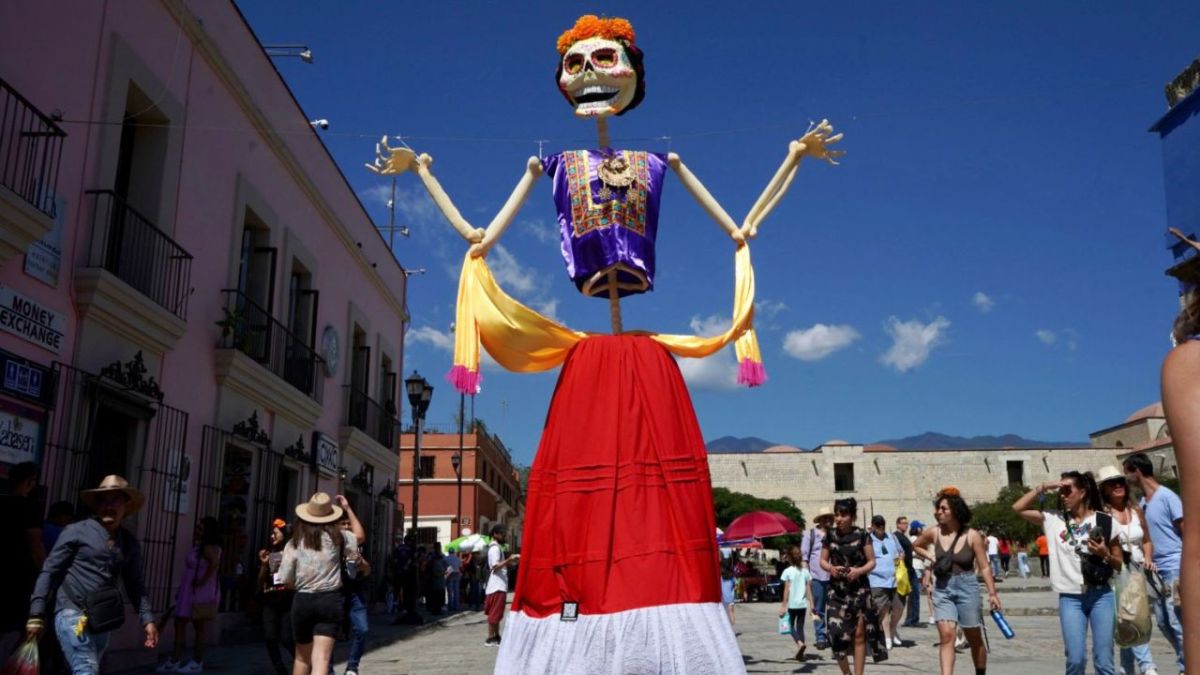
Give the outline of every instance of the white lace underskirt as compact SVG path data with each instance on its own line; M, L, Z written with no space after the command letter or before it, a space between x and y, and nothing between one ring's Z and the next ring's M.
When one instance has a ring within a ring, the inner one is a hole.
M744 662L725 608L721 603L691 603L658 606L600 615L581 615L575 622L564 622L557 616L536 619L519 612L511 612L505 617L500 648L494 675L737 675L746 673Z

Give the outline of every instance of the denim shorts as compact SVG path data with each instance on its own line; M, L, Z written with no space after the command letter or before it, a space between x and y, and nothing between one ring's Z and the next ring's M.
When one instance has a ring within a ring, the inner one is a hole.
M976 628L982 626L982 603L978 581L974 573L963 573L937 579L933 589L934 621L954 621L962 628Z

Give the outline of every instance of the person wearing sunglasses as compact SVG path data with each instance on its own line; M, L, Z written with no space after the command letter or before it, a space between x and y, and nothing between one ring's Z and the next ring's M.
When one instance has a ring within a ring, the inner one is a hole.
M1001 609L984 539L980 532L969 527L973 515L956 487L949 486L942 489L935 498L935 518L938 526L926 529L913 543L915 553L930 562L929 568L933 583L933 617L937 623L939 638L939 660L942 675L951 675L954 671L958 630L962 631L963 637L971 652L972 661L977 675L985 675L987 664L987 650L983 635L982 604L976 572L982 575L988 592L989 605L993 609ZM932 544L932 556L929 549Z
M1123 472L1115 466L1104 466L1098 472L1098 483L1104 504L1104 511L1112 517L1114 532L1121 543L1123 563L1130 566L1132 573L1127 583L1146 583L1142 569L1152 570L1156 569L1153 559L1153 546L1148 535L1149 530L1143 513L1130 497L1127 483ZM1136 646L1120 648L1120 661L1122 670L1129 675L1139 671L1142 675L1158 675L1148 643ZM1136 660L1137 670L1133 667Z
M1093 647L1093 665L1096 675L1114 675L1113 653L1114 649L1113 629L1115 618L1115 600L1110 581L1114 573L1122 568L1123 558L1120 541L1114 528L1112 516L1104 512L1100 492L1091 474L1071 471L1062 474L1060 481L1042 484L1029 491L1013 504L1013 508L1024 520L1042 527L1048 539L1051 587L1059 595L1059 619L1066 650L1066 675L1084 675L1087 667L1087 632L1091 628ZM1041 494L1057 489L1063 512L1043 512L1034 506Z

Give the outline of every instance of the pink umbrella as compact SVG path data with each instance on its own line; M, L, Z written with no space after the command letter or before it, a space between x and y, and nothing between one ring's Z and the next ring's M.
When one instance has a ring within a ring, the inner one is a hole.
M756 511L739 516L725 529L725 540L734 541L753 538L758 539L798 532L801 528L781 514L762 511Z

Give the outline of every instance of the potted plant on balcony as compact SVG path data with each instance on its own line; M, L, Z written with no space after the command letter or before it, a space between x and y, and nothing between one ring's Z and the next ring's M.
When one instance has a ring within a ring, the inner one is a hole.
M222 329L221 339L222 343L246 353L249 353L249 336L246 327L246 320L244 310L240 308L231 309L227 307L223 307L224 318L214 323Z

